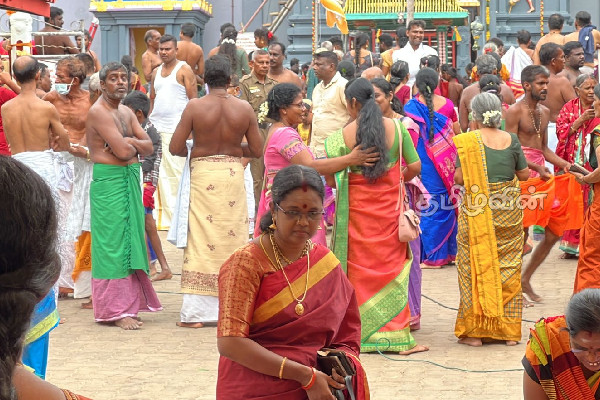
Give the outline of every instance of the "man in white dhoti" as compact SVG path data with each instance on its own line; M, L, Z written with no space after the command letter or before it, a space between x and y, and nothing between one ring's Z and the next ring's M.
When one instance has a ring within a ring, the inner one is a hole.
M208 323L216 323L218 318L218 275L220 267L233 252L248 241L248 221L242 157L256 157L262 154L263 142L253 108L246 102L236 98L226 92L230 81L231 68L229 59L221 54L207 59L205 66L205 81L209 88L209 95L190 101L184 111L169 148L171 154L183 157L188 155L186 140L191 132L193 136L193 146L190 153L190 175L188 227L188 234L182 269L181 290L184 294L180 321L176 324L181 327L199 328ZM245 137L248 143L241 143Z
M184 61L177 61L177 39L170 35L163 35L159 42L159 55L164 63L152 72L150 97L151 101L151 111L149 117L150 121L161 135L162 145L162 158L160 166L157 194L157 229L166 230L170 227L173 211L175 206L179 181L183 172L184 159L172 156L168 151L173 133L189 100L197 97L196 77L190 66Z

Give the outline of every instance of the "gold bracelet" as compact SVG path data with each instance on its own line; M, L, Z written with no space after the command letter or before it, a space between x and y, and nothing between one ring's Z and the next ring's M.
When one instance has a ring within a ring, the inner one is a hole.
M89 150L86 150L86 158L88 162L91 161L90 154Z
M283 379L283 371L285 363L287 359L287 357L283 357L280 368L279 373L279 378L280 380Z

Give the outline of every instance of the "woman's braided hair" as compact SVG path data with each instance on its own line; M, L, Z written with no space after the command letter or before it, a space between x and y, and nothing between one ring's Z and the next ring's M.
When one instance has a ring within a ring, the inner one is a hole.
M60 263L56 248L57 225L55 203L50 189L41 177L23 164L9 157L0 157L0 187L11 189L0 191L0 274L0 400L16 400L17 396L12 383L12 376L21 353L25 333L29 326L31 315L36 304L46 295L58 278L60 271Z
M415 83L419 92L423 97L429 110L430 123L428 135L430 142L433 142L434 134L434 123L435 119L433 99L435 89L437 88L439 81L438 73L434 70L426 67L420 70L417 74Z

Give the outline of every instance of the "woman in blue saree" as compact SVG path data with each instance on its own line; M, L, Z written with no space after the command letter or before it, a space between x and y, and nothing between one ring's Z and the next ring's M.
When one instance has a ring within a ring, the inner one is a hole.
M452 139L454 133L459 131L456 112L451 101L434 93L439 81L438 73L429 68L424 68L417 73L416 84L419 94L409 101L404 107L405 114L418 124L420 133L417 145L417 151L422 163L421 180L426 190L423 200L416 205L420 208L421 218L423 263L427 267L440 267L454 261L457 251L456 235L457 231L456 195L453 188L453 180L457 151Z

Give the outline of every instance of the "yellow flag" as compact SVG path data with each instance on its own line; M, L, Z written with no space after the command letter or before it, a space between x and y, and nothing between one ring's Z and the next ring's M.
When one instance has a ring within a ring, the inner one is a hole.
M320 0L321 3L326 10L326 22L329 27L334 27L337 23L337 26L341 33L348 34L349 32L345 14L339 2L335 0Z

